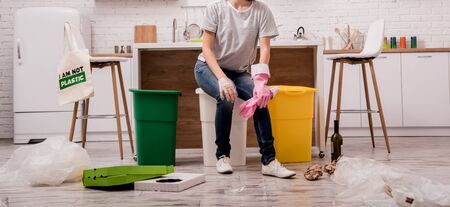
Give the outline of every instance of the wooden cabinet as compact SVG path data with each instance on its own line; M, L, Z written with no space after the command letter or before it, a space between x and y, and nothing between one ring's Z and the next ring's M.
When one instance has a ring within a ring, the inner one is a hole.
M348 109L352 109L361 110L361 89L360 85L361 81L361 71L360 66L344 64L344 69L343 77L342 94L342 100L341 109L344 110ZM361 127L361 114L349 113L342 113L340 120L340 127ZM332 64L332 60L325 60L324 67L324 100L325 106L328 106L328 101L330 82L331 78ZM337 98L337 94L338 88L337 88L339 73L339 64L337 64L333 99L332 106L332 110L336 109ZM333 121L336 117L336 113L332 112L330 119L330 127L334 126L333 125Z
M406 53L402 55L402 84L403 106L403 122L404 126L409 127L425 126L430 127L446 127L450 126L450 100L449 81L450 77L449 70L449 53Z
M384 53L373 61L380 94L380 97L384 112L386 125L389 127L403 127L402 118L402 90L401 57L401 53ZM369 65L366 63L366 69L367 73L369 93L371 108L373 110L378 108L375 96ZM366 109L366 105L364 87L363 83L361 83L361 108ZM375 127L381 127L380 119L378 113L373 113L373 123ZM368 121L367 114L362 114L362 127L368 127Z
M139 77L135 79L140 83L140 89L176 90L181 91L183 95L179 97L177 129L177 148L197 148L202 146L201 126L199 108L199 98L195 91L198 87L193 72L196 60L201 48L197 48L160 50L143 50L136 54L139 58ZM315 69L314 65L315 53L313 48L278 48L275 46L271 51L271 57L270 66L272 75L268 85L292 85L314 87L315 83ZM257 147L256 135L254 131L254 126L251 118L248 122L247 147Z

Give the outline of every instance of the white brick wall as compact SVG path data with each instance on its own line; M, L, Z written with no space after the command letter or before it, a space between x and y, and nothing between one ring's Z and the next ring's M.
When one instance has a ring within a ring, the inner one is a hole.
M347 23L364 31L369 23L375 19L382 18L386 19L386 35L417 35L420 41L418 46L427 47L450 47L450 0L444 0L264 0L272 9L278 24L282 24L279 39L290 39L298 26L304 26L307 32L311 32L318 36L327 36L334 35L333 31L336 26L342 27ZM179 6L193 3L197 5L200 0L51 0L0 0L0 134L0 138L11 138L13 134L12 113L12 56L13 26L13 15L16 10L23 7L42 6L63 6L76 8L91 19L92 23L93 52L113 52L113 45L127 45L133 42L133 26L137 24L156 24L158 28L158 42L171 41L172 18L178 18L178 31L182 31L184 24L184 12Z

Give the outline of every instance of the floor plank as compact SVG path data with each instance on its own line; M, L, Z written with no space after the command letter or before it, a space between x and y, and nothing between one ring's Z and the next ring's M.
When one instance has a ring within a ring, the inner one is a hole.
M66 183L58 187L17 187L0 185L0 198L8 197L10 206L146 206L302 206L349 206L333 201L339 188L326 176L314 183L303 179L302 172L310 165L314 163L326 163L329 158L322 159L314 157L312 163L287 164L288 168L298 172L296 178L288 180L262 176L260 172L259 156L256 149L248 149L247 166L234 168L235 173L228 175L218 175L213 167L203 168L201 150L197 149L177 150L177 161L176 172L182 172L205 173L207 182L203 184L179 193L146 192L132 191L110 192L86 189L79 183ZM382 138L377 137L377 149L371 149L370 138L354 138L344 140L344 152L346 156L360 156L375 159L390 166L406 168L418 174L445 184L450 184L450 143L450 138L444 137L402 138L391 138L392 154L388 156ZM116 142L90 142L86 145L94 167L134 164L129 151L125 150L125 155L130 155L120 162ZM10 154L21 145L12 145L10 141L1 140L0 145L0 164L4 164L10 156ZM124 145L124 149L129 149L128 145Z

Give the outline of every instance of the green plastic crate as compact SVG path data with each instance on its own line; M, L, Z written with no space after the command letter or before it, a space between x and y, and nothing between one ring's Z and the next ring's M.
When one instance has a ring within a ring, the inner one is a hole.
M175 165L176 124L177 123L178 107L178 98L182 93L178 91L154 90L147 90L129 89L133 93L134 107L135 127L137 150L137 159L138 165Z
M174 172L174 166L114 166L116 167L96 168L83 171L83 185L86 187L107 187L123 185L158 177Z

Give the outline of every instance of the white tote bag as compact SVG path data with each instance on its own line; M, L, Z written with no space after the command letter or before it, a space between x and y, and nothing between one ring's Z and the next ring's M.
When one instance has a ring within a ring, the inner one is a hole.
M65 43L66 51L59 65L57 73L58 77L57 97L59 105L62 105L79 101L94 96L94 91L90 63L90 57L88 49L80 49L72 33L71 27L70 23L66 23L64 29Z

